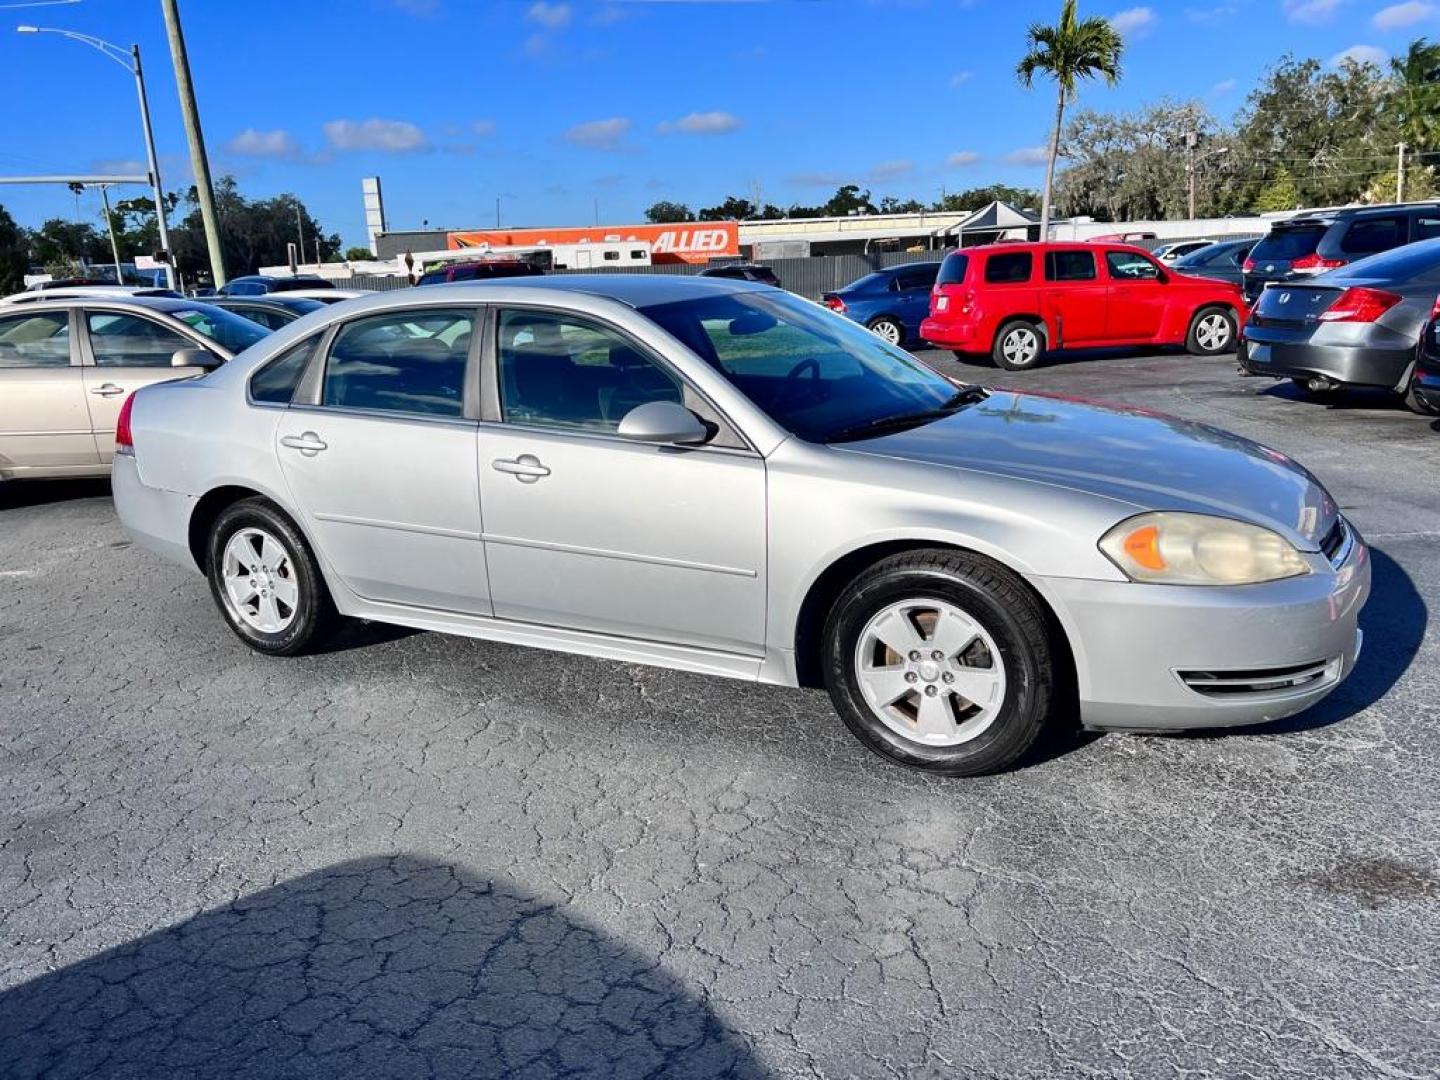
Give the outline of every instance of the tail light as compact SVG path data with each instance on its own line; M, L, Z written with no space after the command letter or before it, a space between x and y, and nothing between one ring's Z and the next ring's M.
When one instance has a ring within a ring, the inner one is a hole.
M1329 308L1318 315L1318 320L1326 322L1343 322L1372 323L1401 301L1403 297L1382 290L1362 287L1352 287L1344 290Z
M115 454L134 455L134 450L131 420L134 398L133 393L124 400L117 419L115 437L116 441Z
M1440 316L1440 296L1437 296L1430 313L1430 317L1432 320L1439 316Z
M841 298L837 296L831 295L823 298L822 304L833 311L841 313L846 312L846 306Z
M1329 259L1321 257L1317 252L1294 260L1291 264L1291 271L1308 274L1316 274L1348 265L1346 259Z
M1255 270L1256 264L1252 258L1247 257L1242 264L1242 271L1249 274Z

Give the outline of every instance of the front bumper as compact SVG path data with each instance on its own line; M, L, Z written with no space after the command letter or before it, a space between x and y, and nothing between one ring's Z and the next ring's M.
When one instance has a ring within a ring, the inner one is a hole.
M1241 339L1238 355L1239 366L1248 374L1281 378L1307 378L1324 377L1334 382L1349 385L1395 388L1401 384L1414 354L1414 343L1401 343L1393 347L1379 346L1318 345L1308 343L1269 341L1258 338L1255 331L1247 328Z
M1353 543L1338 566L1280 582L1238 587L1197 587L1050 578L1037 579L1036 586L1052 602L1071 641L1077 666L1082 724L1105 730L1168 731L1253 724L1279 719L1302 711L1326 697L1353 669L1362 644L1357 618L1369 595L1371 575L1368 549L1352 528Z

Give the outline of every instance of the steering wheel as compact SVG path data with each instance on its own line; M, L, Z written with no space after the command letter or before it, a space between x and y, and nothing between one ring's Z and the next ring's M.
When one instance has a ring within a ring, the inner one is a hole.
M821 369L817 360L813 358L807 358L796 363L785 376L779 391L776 395L776 403L777 407L787 402L798 386L798 380L807 369L811 372L812 381L818 385L821 378Z

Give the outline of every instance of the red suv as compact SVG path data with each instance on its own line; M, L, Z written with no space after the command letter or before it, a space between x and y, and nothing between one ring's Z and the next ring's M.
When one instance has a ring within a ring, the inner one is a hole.
M1210 355L1234 349L1245 309L1240 288L1233 284L1180 274L1163 266L1142 249L1124 244L1080 243L1002 243L954 251L945 258L931 294L929 316L921 323L920 337L960 355L989 352L997 365L1011 371L1034 367L1048 349L1128 345L1185 345L1193 354Z

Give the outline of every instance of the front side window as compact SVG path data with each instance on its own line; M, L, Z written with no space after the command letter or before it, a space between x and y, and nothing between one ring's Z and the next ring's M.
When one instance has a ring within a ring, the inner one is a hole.
M250 396L254 401L272 404L290 404L295 392L320 339L318 334L285 351L254 374L250 381Z
M697 354L782 427L811 442L831 441L879 422L941 409L956 396L958 387L903 350L890 345L856 323L791 294L774 290L702 297L640 308L641 312Z
M1111 279L1121 281L1156 281L1159 277L1159 268L1148 258L1138 253L1117 251L1106 252L1106 261Z
M1016 252L1003 254L993 254L986 260L985 279L987 283L995 284L1022 283L1030 281L1032 269L1032 256L1030 252Z
M928 290L934 285L939 266L929 266L924 268L902 271L898 276L900 290L905 291L924 289Z
M1046 277L1048 281L1092 281L1098 276L1093 252L1063 250L1046 253Z
M196 347L194 342L180 334L148 318L126 313L91 311L86 314L91 348L98 366L169 367L174 353L178 350ZM259 335L263 336L264 331L256 326Z
M329 351L322 390L322 404L341 408L460 418L464 413L465 374L476 315L471 310L419 309L358 319L345 325L337 334Z
M574 316L526 310L504 310L498 320L498 365L502 418L506 423L608 433L616 431L622 418L635 407L655 400L683 404L683 389L676 379L617 332Z
M71 362L68 312L61 311L16 316L0 319L0 368L49 368L68 367Z

